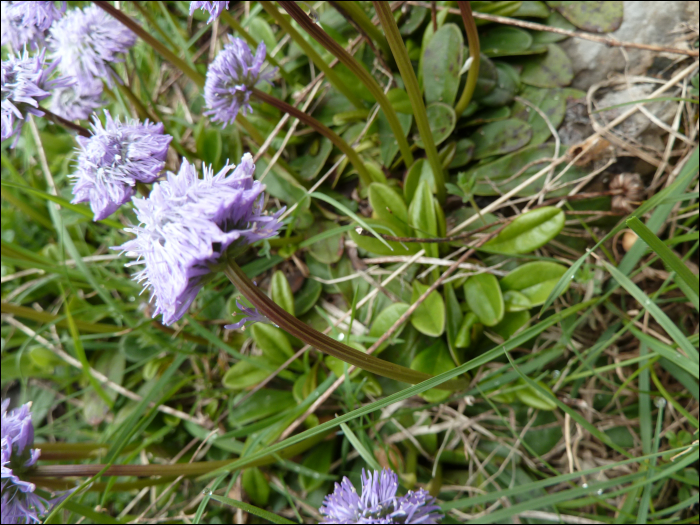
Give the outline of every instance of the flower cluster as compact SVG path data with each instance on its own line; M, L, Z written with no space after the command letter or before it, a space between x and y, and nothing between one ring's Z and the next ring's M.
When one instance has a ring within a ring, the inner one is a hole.
M2 62L1 85L2 98L1 107L1 139L5 140L16 135L14 146L18 140L21 129L27 115L43 116L44 112L40 110L38 102L50 96L49 89L68 86L69 81L63 78L52 81L49 78L56 66L55 62L47 67L45 59L45 50L34 56L30 57L25 49L23 53L12 56Z
M213 121L219 121L225 125L233 123L239 111L245 113L253 111L249 103L252 88L260 81L271 81L276 72L276 68L271 69L263 68L266 52L265 44L261 40L254 57L246 42L239 38L231 38L229 42L210 65L207 73L204 91L206 105L209 110L205 114L211 116Z
M38 515L44 514L48 510L50 503L34 493L35 485L22 480L19 476L26 469L33 466L39 458L40 450L32 448L34 437L34 431L30 411L30 404L26 404L7 413L10 399L2 400L1 456L2 454L2 524L35 523L40 521Z
M228 9L229 1L190 1L190 16L198 9L204 10L210 13L210 17L207 22L208 24L220 16L222 12Z
M336 483L334 492L326 497L320 511L325 517L323 524L344 524L348 523L379 524L407 523L436 524L442 517L433 497L425 490L410 491L404 496L397 497L398 477L393 471L387 469L366 474L363 468L362 477L362 493L360 496L346 476L340 484Z
M144 268L135 275L135 280L146 283L144 289L150 289L150 300L155 299L154 317L162 312L164 324L171 324L183 316L212 271L210 266L219 262L228 247L234 243L247 244L275 235L280 225L278 219L280 212L274 215L263 215L263 184L252 179L255 168L251 155L246 153L238 166L228 164L215 176L211 167L204 166L201 180L194 165L184 159L178 174L168 173L166 181L155 183L148 199L133 199L140 225L125 230L134 233L137 237L116 248L126 251L129 256L138 258L132 264L145 264Z
M20 11L12 8L15 2L10 2L2 1L0 4L0 39L2 46L9 45L12 49L16 51L27 45L35 49L40 48L44 43L44 31L40 30L34 25L24 25L24 14Z
M66 9L66 1L59 2L60 7L56 7L56 2L52 1L12 1L8 7L10 17L17 20L22 27L34 27L40 31L44 31L48 29L54 21L61 18Z
M71 79L71 85L56 89L52 93L50 111L59 116L68 120L84 119L88 119L93 112L105 103L102 96L103 90L103 86L100 81L94 80L89 83L78 83L76 79Z
M109 112L105 109L105 125L95 116L93 120L91 137L77 137L79 151L77 171L70 176L75 182L73 189L74 198L72 203L89 202L96 220L104 219L132 198L135 192L136 182L152 183L157 179L164 166L168 148L172 137L163 133L163 123L156 124L146 121L142 124L135 119L122 124L118 119L113 119Z
M50 30L49 45L51 49L51 58L61 60L61 69L64 74L75 78L80 85L89 85L96 80L105 80L110 86L117 77L110 65L110 63L124 61L119 55L125 52L135 44L136 36L132 31L97 6L93 5L83 9L74 9L52 25Z

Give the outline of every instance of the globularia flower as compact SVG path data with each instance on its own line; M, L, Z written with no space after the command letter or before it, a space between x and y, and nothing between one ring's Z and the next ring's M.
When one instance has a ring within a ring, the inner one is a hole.
M206 78L204 95L208 111L204 114L212 116L212 121L220 121L225 125L233 123L239 111L245 114L252 111L249 101L251 90L259 81L266 81L270 82L276 72L276 68L271 69L263 68L266 51L265 43L261 41L254 57L246 42L238 37L232 39L216 57L209 67Z
M236 330L244 327L246 323L254 324L255 322L269 323L269 320L263 315L258 312L257 308L253 307L247 307L244 305L237 299L236 304L241 312L240 315L247 314L237 322L229 325L225 325L224 328L232 330Z
M101 82L94 80L87 84L80 83L75 79L71 79L74 84L53 90L50 109L53 113L68 120L85 119L89 118L93 111L104 105L104 101L102 97L103 90L103 86Z
M203 167L203 178L199 178L196 167L184 159L178 174L168 173L167 180L154 184L148 199L133 198L140 225L125 230L137 235L135 239L128 241L118 248L137 258L132 264L143 264L144 268L135 275L136 280L145 284L144 290L150 289L150 300L155 299L154 317L162 312L164 324L171 324L183 316L212 271L210 265L216 264L230 245L238 241L242 245L274 236L280 226L278 219L281 211L274 215L263 215L264 185L252 179L255 168L251 155L246 153L238 166L228 164L215 176L211 167Z
M358 495L355 489L346 476L340 484L336 483L334 492L326 497L320 511L326 518L320 523L329 524L360 523L365 524L406 524L410 523L425 524L436 524L442 517L433 497L425 490L409 491L407 495L397 497L398 477L392 470L385 469L380 472L375 471L368 474L362 469L362 494Z
M30 411L31 404L26 404L7 413L10 399L5 399L2 403L2 426L1 433L2 479L1 483L2 497L2 523L36 523L40 521L38 517L49 509L50 503L34 493L35 485L20 478L21 474L28 468L33 466L39 458L40 450L32 448L34 437L34 431Z
M66 9L66 1L59 2L60 6L56 7L56 2L52 1L12 1L8 8L11 16L18 19L23 27L35 27L40 31L45 31L51 26L53 22L61 17Z
M87 84L95 80L104 80L111 86L117 77L109 64L124 61L119 55L125 52L135 44L136 36L132 31L97 6L93 5L82 9L74 9L68 12L66 16L53 24L50 30L49 45L51 49L51 58L61 58L61 69L67 76L76 77L80 83Z
M23 25L23 14L12 10L11 7L13 2L2 1L0 4L0 39L2 47L9 44L14 51L21 49L27 44L36 50L44 45L44 32L33 25L27 26Z
M229 1L190 1L190 16L198 9L202 9L210 13L210 17L207 22L208 24L220 16L222 12L228 9Z
M34 56L30 57L25 49L23 53L19 53L15 56L10 56L6 61L2 61L1 86L2 99L1 104L1 139L4 140L17 135L16 142L27 115L43 116L44 112L39 109L39 102L49 96L51 89L62 87L68 84L67 79L48 80L56 66L55 62L47 67L45 59L45 50Z
M136 182L151 183L157 179L164 166L169 144L172 139L171 135L163 135L163 123L149 123L147 119L142 125L138 120L129 120L123 124L117 119L113 119L106 109L104 127L96 115L91 126L93 135L89 138L77 136L79 151L77 171L69 176L76 181L72 189L74 196L73 203L89 202L96 220L104 219L130 200L134 194Z

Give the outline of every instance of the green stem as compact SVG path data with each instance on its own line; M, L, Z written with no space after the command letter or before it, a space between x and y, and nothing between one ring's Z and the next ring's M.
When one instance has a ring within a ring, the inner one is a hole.
M387 59L392 59L392 54L389 45L384 35L380 29L372 23L371 19L359 5L354 1L345 1L343 2L331 1L330 4L342 14L347 14L381 49Z
M365 105L362 101L348 85L343 82L314 49L277 9L272 2L266 1L261 1L260 3L266 11L275 21L294 41L314 64L317 67L325 74L328 81L352 103L357 109L365 109Z
M415 73L401 36L388 3L377 1L373 1L374 6L383 28L405 85L420 135L424 145L427 157L433 172L437 196L440 203L444 203L446 197L445 182L441 162L432 135L424 103Z
M264 102L279 109L284 112L298 119L311 127L319 133L327 138L345 154L356 169L364 185L368 186L372 183L372 179L364 164L357 153L345 140L332 130L311 116L279 99L263 92L253 87L252 92L255 97Z
M229 259L228 264L224 269L225 274L242 294L256 307L258 311L276 325L290 334L316 349L366 371L385 377L406 383L415 384L428 380L433 376L385 361L355 349L335 340L300 321L280 307L269 298L253 283L233 260ZM460 390L468 386L468 382L461 380L450 380L435 388L450 390Z
M223 11L221 17L232 29L240 34L252 48L256 48L259 44L233 16L227 11ZM266 59L269 64L278 68L279 75L283 78L290 84L294 84L294 81L290 74L286 72L277 60L269 54L271 50L267 50L266 55Z
M205 77L190 67L187 63L172 52L164 45L146 31L130 17L117 9L107 2L103 0L95 0L94 4L101 8L135 33L139 37L152 47L164 58L176 66L199 87L203 89L205 82Z
M359 62L334 40L318 25L312 22L303 10L293 1L279 1L278 3L315 39L335 56L366 86L380 106L386 117L399 146L405 165L409 168L413 163L413 157L412 152L394 109L390 102L377 82Z
M154 19L149 12L145 7L141 5L141 2L136 1L132 3L136 8L146 20L166 42L170 47L174 48L178 47L176 45L170 38L166 31L162 29L158 23Z
M91 135L88 129L84 128L84 127L74 123L55 114L45 108L41 107L40 110L44 112L44 116L53 122L65 128L75 131L80 135L84 137L90 137Z
M471 101L476 85L478 79L480 63L480 45L478 33L471 9L469 1L458 1L458 3L467 34L469 53L472 60L465 85L464 89L455 108L455 112L458 119L467 107Z

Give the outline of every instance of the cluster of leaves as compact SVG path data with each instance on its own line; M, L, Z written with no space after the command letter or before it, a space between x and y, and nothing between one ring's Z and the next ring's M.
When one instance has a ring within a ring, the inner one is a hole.
M642 239L622 260L591 260L626 224L600 216L594 223L566 220L565 209L610 211L609 196L522 211L524 202L561 197L589 171L563 162L536 179L546 160L565 154L551 136L584 93L568 87L574 77L571 63L558 43L565 36L477 20L481 50L476 91L460 116L454 110L467 79L463 65L469 54L462 19L451 2L402 7L393 13L417 76L430 128L451 197L441 203L436 179L414 120L414 109L387 43L372 32L367 40L358 39L361 15L346 6L315 6L316 22L382 84L417 159L406 166L388 119L367 87L345 65L334 65L316 92L316 77L335 57L272 2L234 4L212 27L201 10L191 20L185 2L124 2L121 7L202 76L216 35L229 32L254 44L264 41L281 81L259 88L292 104L303 92L306 111L355 146L373 180L360 185L357 171L327 138L288 123L256 162L256 175L278 203L294 208L281 235L252 250L242 266L279 306L309 325L363 352L393 327L393 335L373 353L383 359L440 377L414 387L354 370L338 359L309 350L278 371L304 344L271 324L256 324L241 332L223 331L243 299L223 276L212 280L174 331L150 320L149 307L117 255L105 255L107 248L124 242L123 225L136 220L128 206L117 217L91 224L87 207L69 204L74 142L69 134L38 119L40 145L26 129L16 150L2 152L2 312L12 318L2 325L2 388L33 402L38 442L52 438L83 446L81 460L129 465L143 454L160 461L216 460L206 473L207 493L198 501L204 481L170 485L174 477L96 484L65 509L96 523L109 517L91 510L98 504L112 516L132 517L133 490L152 485L173 519L198 503L195 521L231 520L231 507L211 505L212 499L272 518L239 499L301 521L312 517L335 480L347 474L357 486L361 468L387 466L398 472L403 487L427 486L456 520L481 512L502 497L511 505L480 517L481 522L498 522L532 509L609 520L618 507L621 521L679 518L697 495L697 417L697 280L677 254L687 260L697 252L697 192L697 149L669 185L635 211L629 225ZM245 125L219 129L202 116L204 101L197 86L141 41L117 69L126 82L107 92L112 113L160 119L180 156L219 167L249 150L256 154L284 115L276 108L256 101ZM610 32L622 21L619 2L542 2L471 2L474 12L535 21L559 28ZM573 419L606 463L586 461L569 475L563 425ZM490 237L460 269L429 295L396 330L395 325L463 251L485 235ZM665 266L671 271L661 286L645 292L636 283L644 268ZM457 392L437 388L444 380L473 373L470 390ZM664 401L685 419L663 434L664 408L651 400ZM345 383L307 418L307 410L344 373ZM524 186L492 214L481 210L519 186ZM369 2L353 2L370 23L375 11ZM653 320L653 332L638 324L646 309ZM302 419L305 430L287 437L287 430ZM45 153L53 182L37 162ZM461 499L468 487L480 487L475 497ZM387 239L356 232L358 225ZM207 444L200 454L192 440Z

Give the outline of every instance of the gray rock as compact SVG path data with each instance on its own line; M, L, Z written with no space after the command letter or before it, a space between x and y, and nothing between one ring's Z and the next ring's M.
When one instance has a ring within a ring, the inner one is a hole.
M682 22L697 24L700 4L696 1L625 1L623 22L619 29L609 35L620 41L675 47L682 47L677 41L679 34L672 34ZM575 75L573 87L586 90L592 85L608 78L611 73L624 71L625 59L619 47L611 47L584 39L571 38L561 43L572 61ZM643 75L660 53L636 49L626 49L629 60L628 70L630 74Z

